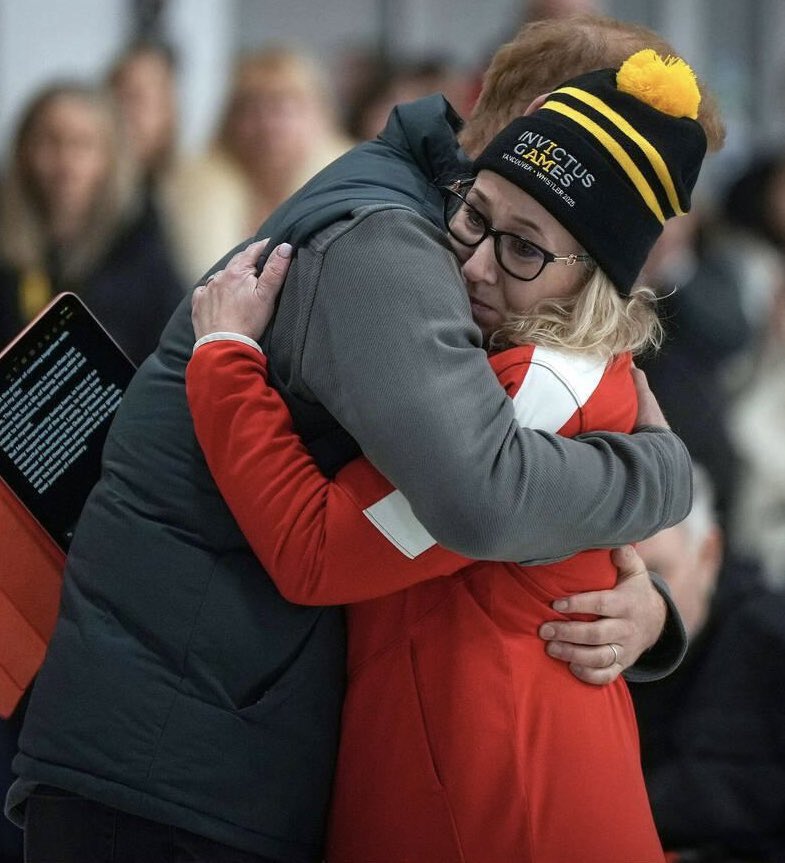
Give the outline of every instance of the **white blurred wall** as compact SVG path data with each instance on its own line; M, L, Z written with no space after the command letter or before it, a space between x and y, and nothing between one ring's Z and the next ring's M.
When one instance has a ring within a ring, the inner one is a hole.
M35 91L56 77L90 79L109 62L124 37L126 20L124 0L73 0L64 3L53 0L0 0L0 148L4 153L19 110Z

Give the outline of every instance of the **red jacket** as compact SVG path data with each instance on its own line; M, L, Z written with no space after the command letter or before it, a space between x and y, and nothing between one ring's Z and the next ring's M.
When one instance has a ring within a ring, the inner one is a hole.
M542 621L559 616L549 607L552 599L580 590L610 588L617 577L607 551L587 551L555 565L524 567L509 563L471 562L434 544L399 493L363 458L347 465L332 482L324 478L291 428L289 416L277 393L265 384L265 359L251 347L235 342L214 342L198 349L188 368L187 386L196 432L210 469L246 537L285 597L304 604L349 603L349 680L333 799L328 852L329 863L511 863L525 860L540 863L648 863L663 860L648 806L640 768L635 720L624 680L599 688L578 681L564 664L548 658L536 631ZM565 435L600 429L630 432L637 411L628 355L609 363L541 348L520 347L495 355L490 361L514 403L519 424Z

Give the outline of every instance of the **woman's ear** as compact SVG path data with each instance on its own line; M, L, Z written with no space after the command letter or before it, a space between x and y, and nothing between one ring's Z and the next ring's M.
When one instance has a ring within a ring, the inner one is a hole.
M525 111L523 116L528 116L540 108L550 96L550 91L549 93L545 93L537 97L533 100Z

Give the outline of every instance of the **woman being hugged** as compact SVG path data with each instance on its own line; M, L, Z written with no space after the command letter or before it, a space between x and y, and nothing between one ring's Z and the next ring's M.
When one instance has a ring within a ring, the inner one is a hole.
M629 566L629 551L587 550L559 563L471 562L436 546L402 496L365 460L358 459L327 481L296 437L281 399L266 383L266 360L254 342L267 322L273 297L260 291L253 267L260 248L252 247L194 296L196 348L188 370L188 395L199 440L216 481L251 545L286 598L305 604L355 603L349 607L349 679L333 798L328 853L330 863L423 861L645 863L663 860L641 775L635 719L621 670L620 644L608 643L608 686L590 686L544 653L536 633L561 598L576 591L608 589ZM489 349L489 362L513 401L517 424L566 437L597 430L632 432L637 411L631 354L657 344L660 333L648 292L634 283L666 219L687 211L705 151L705 135L696 120L700 96L691 70L683 61L642 50L620 67L582 75L536 101L527 115L511 122L476 159L473 179L457 181L445 191L446 226L466 283L470 309ZM461 416L455 416L455 435L461 436Z

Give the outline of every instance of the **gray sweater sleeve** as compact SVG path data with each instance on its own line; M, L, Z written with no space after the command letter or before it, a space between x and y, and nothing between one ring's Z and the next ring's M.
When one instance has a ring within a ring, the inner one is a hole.
M635 664L624 671L625 679L632 682L641 683L659 680L671 674L680 664L686 655L688 647L688 638L685 628L666 582L657 573L649 572L650 578L665 602L666 608L666 622L657 642L639 657Z
M302 351L302 378L307 387L357 441L366 456L405 494L416 516L439 543L469 557L533 563L563 558L585 548L615 546L644 538L682 519L689 510L691 493L689 459L684 445L669 431L652 429L630 436L601 433L573 440L518 427L511 403L490 368L472 319L455 258L434 226L409 211L387 209L362 217L326 247Z

